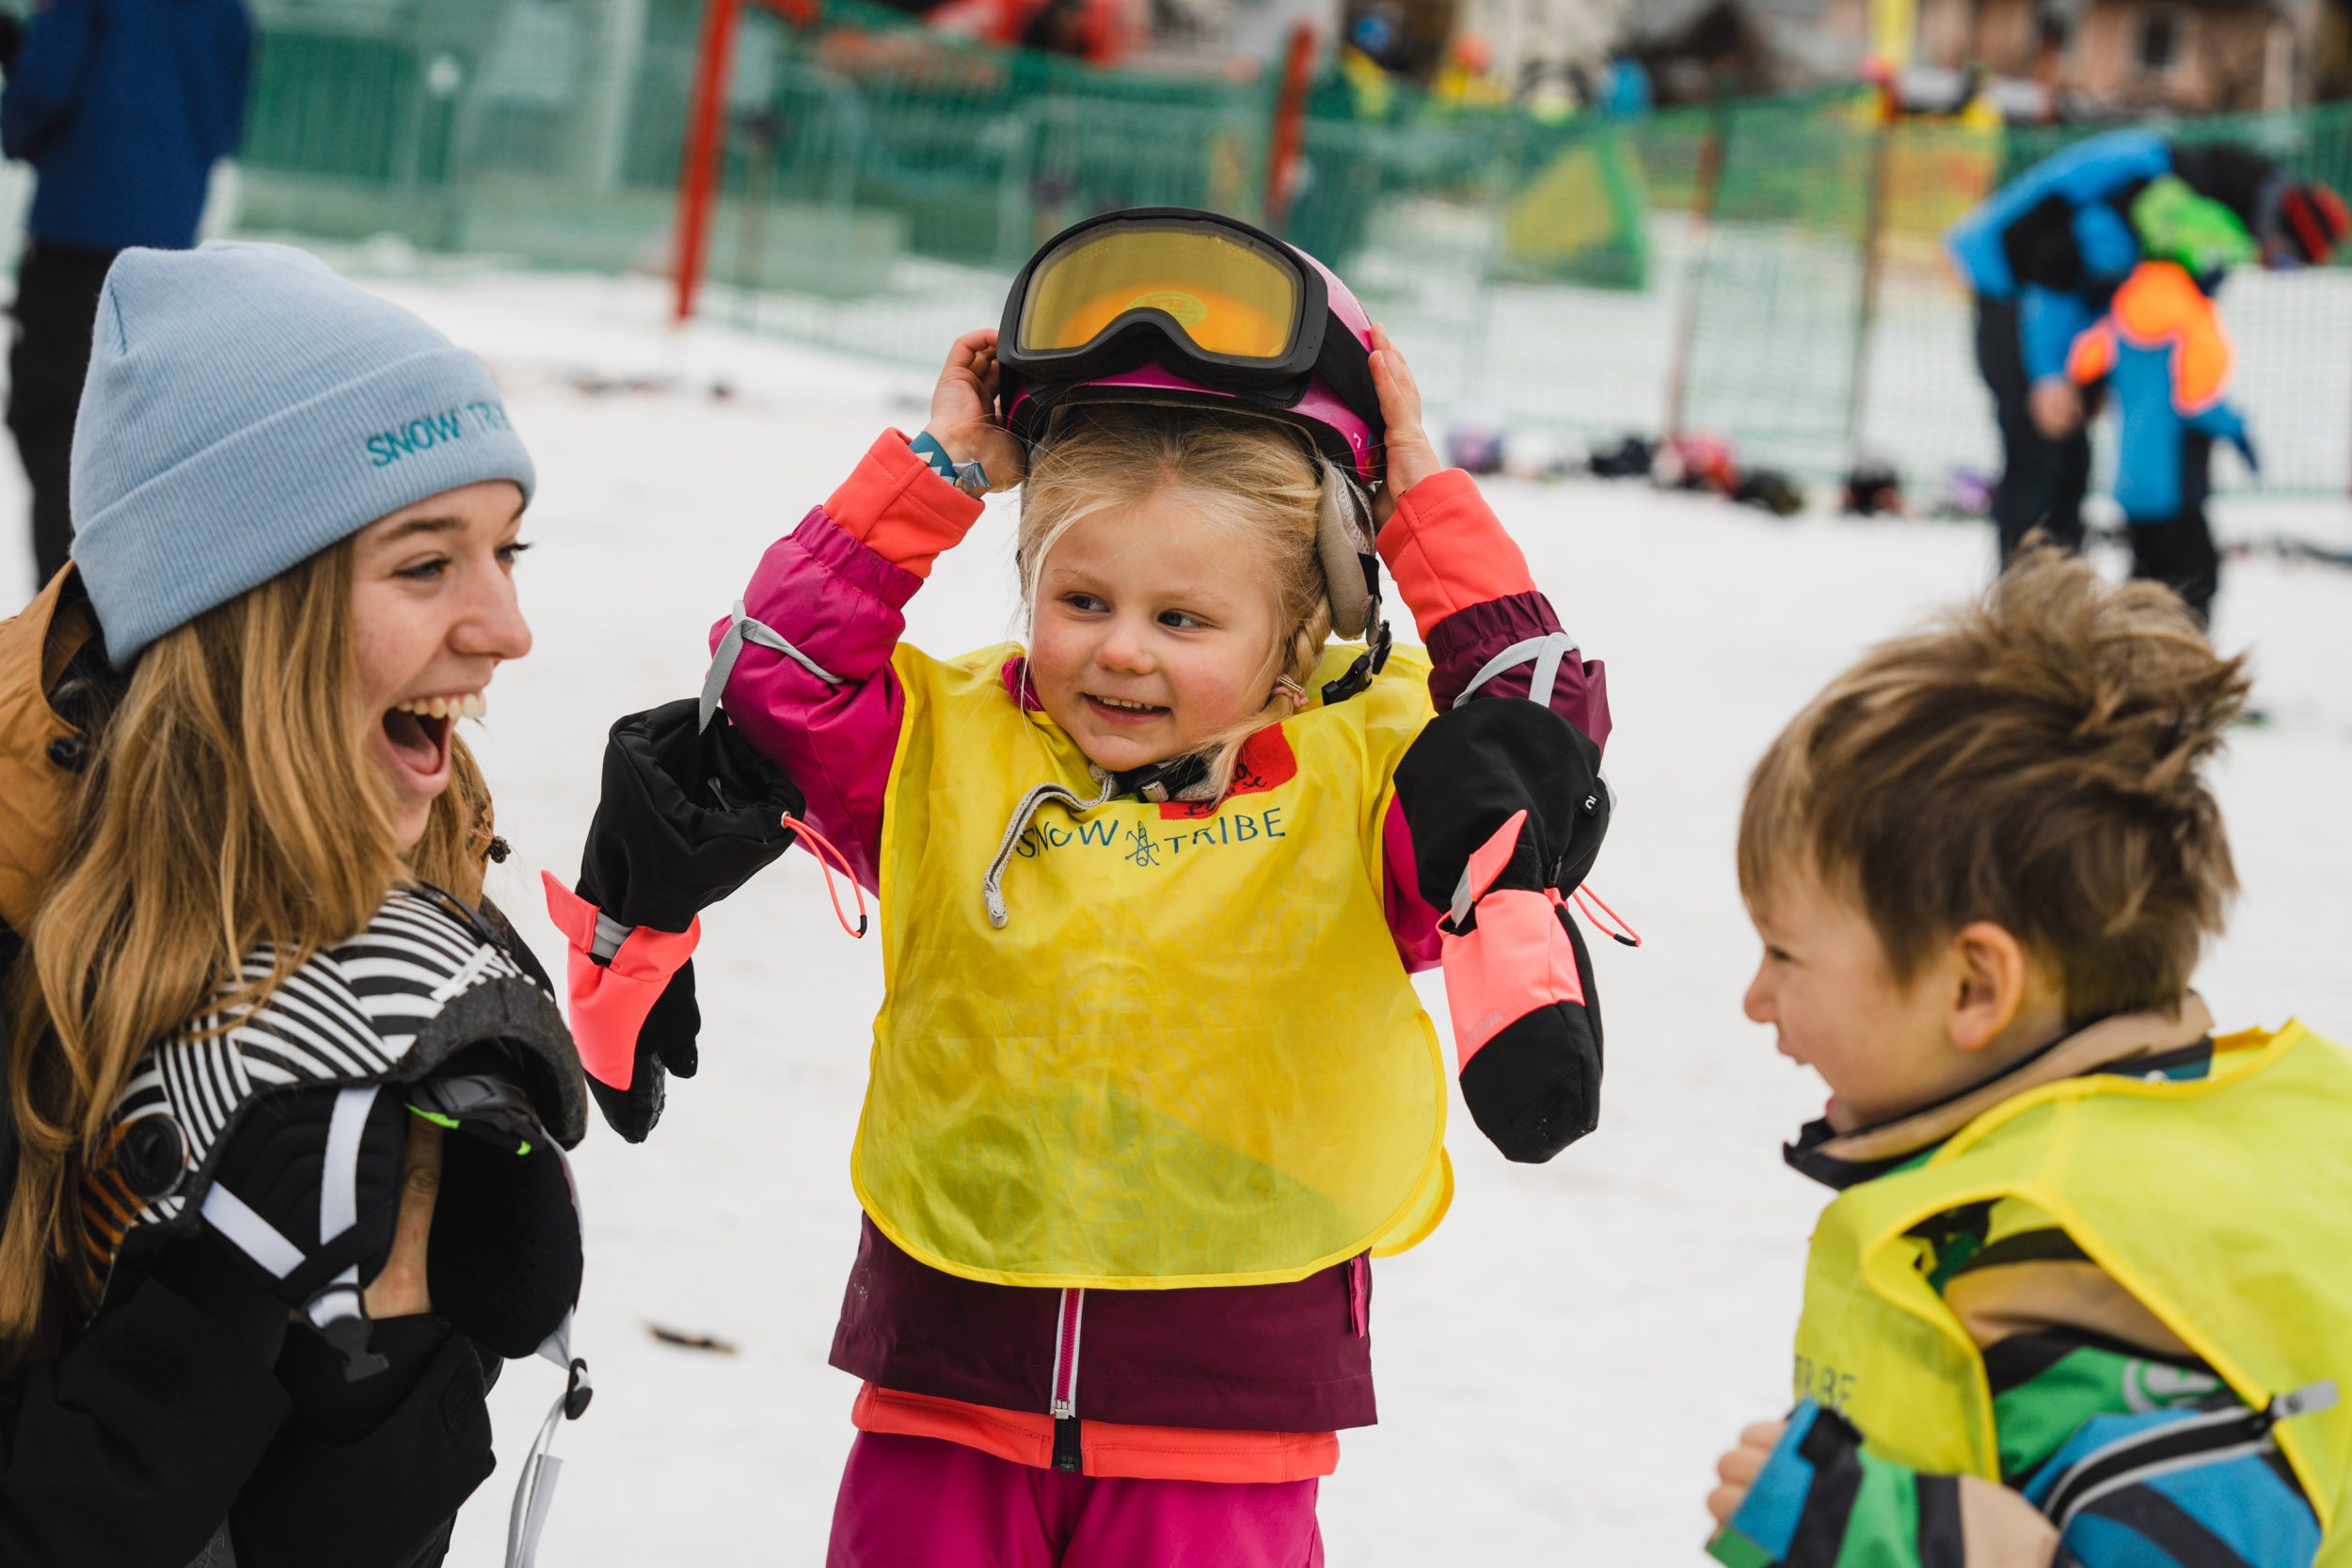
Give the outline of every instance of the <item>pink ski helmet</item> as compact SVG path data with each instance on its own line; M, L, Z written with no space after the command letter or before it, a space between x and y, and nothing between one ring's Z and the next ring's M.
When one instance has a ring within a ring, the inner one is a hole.
M1169 402L1235 406L1297 426L1328 460L1370 489L1382 482L1384 426L1369 369L1372 320L1345 283L1312 256L1236 218L1187 208L1142 208L1100 214L1065 230L1033 255L1010 290L998 341L1001 409L1006 427L1027 446L1042 437L1055 409L1084 403Z

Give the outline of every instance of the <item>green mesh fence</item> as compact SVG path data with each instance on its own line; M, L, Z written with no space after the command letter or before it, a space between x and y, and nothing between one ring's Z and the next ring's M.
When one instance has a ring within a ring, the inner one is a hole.
M1941 259L1940 233L2010 173L2062 145L2067 135L1877 121L1867 99L1847 90L1616 120L1471 107L1335 71L1312 87L1286 234L1340 270L1413 356L1423 386L1446 416L1600 436L1674 427L1725 435L1744 460L1825 474L1866 453L1893 461L1915 480L1995 462L1989 406L1974 369L1971 306ZM957 332L996 320L1008 277L1042 237L1110 206L1183 203L1263 218L1277 71L1245 81L1099 71L1066 60L947 38L857 0L834 0L813 28L748 14L730 76L705 309L739 322L857 354L930 367ZM406 245L528 265L660 274L668 270L700 8L691 0L557 6L541 0L420 0L371 25L265 11L236 222L242 230L350 242L390 233ZM2237 394L2252 415L2271 489L2343 492L2352 471L2352 272L2233 277L2223 303L2240 349ZM2342 186L2352 185L2352 108L2179 126L2173 134L2250 139Z
M1721 152L1721 181L1687 279L1691 330L1681 424L1725 434L1745 452L1803 469L1825 470L1860 454L1886 459L1918 481L1959 468L1989 473L1998 466L1990 401L1975 368L1973 304L1942 256L1942 232L2012 175L2096 129L1995 131L1933 121L1878 124L1862 99L1789 106L1734 106L1710 123ZM2352 277L2340 268L2276 274L2243 268L2221 291L2223 316L2237 351L2232 395L2249 413L2264 459L2262 489L2343 494L2352 483ZM2339 185L2352 174L2352 104L2286 114L2212 118L2165 128L2171 137L2238 139ZM2249 487L2255 481L2227 452L2216 462L2224 487ZM2093 433L2104 462L2111 461L2112 440Z

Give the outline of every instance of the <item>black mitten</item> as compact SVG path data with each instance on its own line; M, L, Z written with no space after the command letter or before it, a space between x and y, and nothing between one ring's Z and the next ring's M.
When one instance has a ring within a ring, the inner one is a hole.
M629 1142L643 1141L661 1116L667 1074L690 1078L697 1069L699 1019L691 967L699 911L723 899L780 856L796 836L782 820L803 810L803 798L785 775L738 734L723 711L699 728L697 701L686 699L622 718L612 729L603 765L602 795L587 838L576 891L548 880L549 913L570 940L569 989L573 1030L599 1107L611 1126Z
M440 1184L428 1246L427 1285L434 1309L476 1343L508 1359L531 1355L561 1325L578 1300L583 1271L581 1231L565 1164L556 1146L532 1124L530 1132L502 1135L498 1123L469 1114L444 1141ZM500 1079L458 1078L429 1085L445 1094L521 1098Z
M1531 1008L1484 1042L1458 1070L1465 1101L1477 1126L1509 1160L1531 1163L1547 1161L1597 1126L1603 1059L1601 1015L1588 951L1581 934L1565 903L1552 905L1549 913L1565 938L1576 975L1576 993Z
M612 726L603 762L602 795L583 850L579 893L622 924L683 932L702 910L723 899L783 854L795 836L780 818L804 811L804 798L783 772L739 734L723 709L714 712L707 727L696 730L697 702L688 698L624 717Z
M1605 837L1611 799L1597 776L1598 749L1572 724L1547 707L1519 699L1489 698L1462 704L1429 724L1400 764L1396 785L1415 851L1420 890L1427 902L1444 911L1442 957L1463 1094L1476 1124L1509 1160L1544 1162L1597 1126L1602 1063L1600 1013L1590 957L1565 896L1582 882Z
M469 1340L433 1317L391 1319L374 1329L391 1368L379 1378L344 1388L333 1352L310 1343L303 1329L291 1335L278 1374L295 1402L295 1414L236 1497L230 1515L238 1568L409 1568L440 1561L449 1520L493 1471L492 1429L485 1401L485 1373Z
M662 988L636 1036L630 1082L624 1088L609 1085L593 1073L588 1078L589 1088L609 1126L631 1142L642 1142L658 1122L666 1103L666 1079L694 1077L699 1066L698 1039L700 1018L693 964L689 958Z

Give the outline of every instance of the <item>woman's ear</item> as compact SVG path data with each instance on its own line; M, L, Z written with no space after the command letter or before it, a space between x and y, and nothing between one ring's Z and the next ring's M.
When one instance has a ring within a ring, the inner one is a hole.
M1955 1048L1971 1052L1981 1050L2005 1034L2026 1005L2034 972L2021 942L2007 928L1989 921L1976 921L1963 927L1952 937L1947 957L1953 984L1946 1020L1947 1034Z

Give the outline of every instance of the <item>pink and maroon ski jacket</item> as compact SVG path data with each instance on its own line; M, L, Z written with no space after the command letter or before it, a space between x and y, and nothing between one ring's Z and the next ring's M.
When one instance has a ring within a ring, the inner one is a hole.
M1480 1128L1512 1159L1543 1160L1591 1128L1597 1116L1601 1041L1589 958L1567 904L1599 848L1610 803L1597 768L1610 721L1601 665L1584 660L1469 475L1452 469L1404 493L1377 545L1431 654L1433 719L1401 762L1385 834L1387 921L1407 970L1444 965L1464 1098ZM864 1429L952 1437L1014 1459L1095 1474L1265 1481L1327 1472L1337 1456L1332 1432L1375 1419L1369 1354L1370 1259L1361 1258L1288 1285L1152 1291L1055 1291L983 1284L927 1268L899 1250L866 1222L832 1349L832 1363L866 1381L856 1416ZM886 432L831 499L766 552L734 613L714 626L727 717L805 796L804 816L866 888L875 888L885 796L906 703L889 658L904 629L902 608L982 512ZM583 1036L583 1059L628 1060L644 1011L624 1008ZM571 969L576 1001L600 978L578 937ZM691 940L666 947L682 964Z

